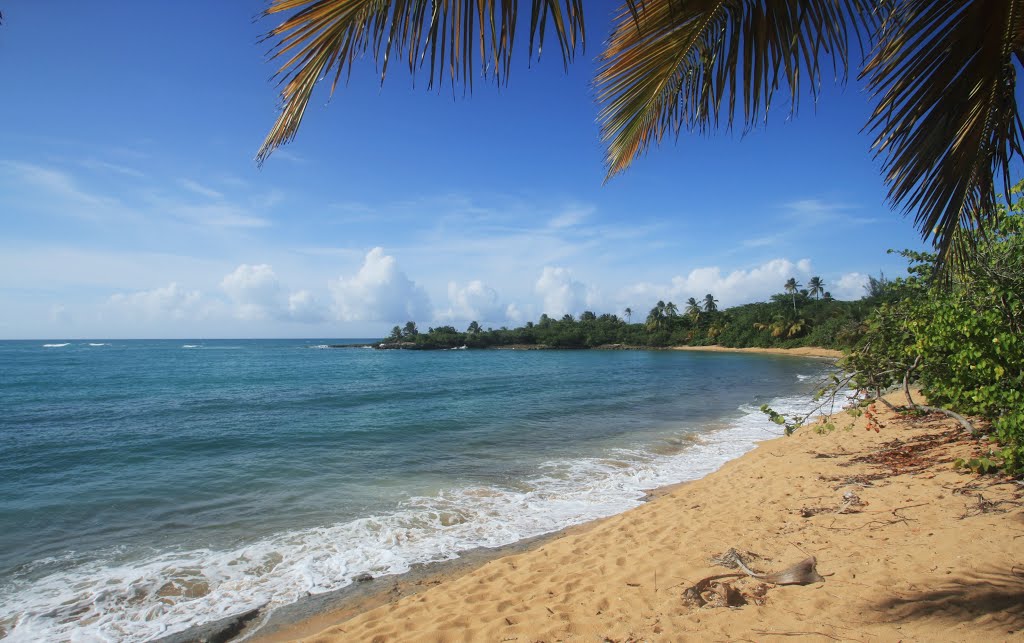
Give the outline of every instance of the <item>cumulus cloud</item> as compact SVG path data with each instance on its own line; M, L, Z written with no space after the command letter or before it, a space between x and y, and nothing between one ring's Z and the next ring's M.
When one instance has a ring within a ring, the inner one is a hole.
M627 305L647 304L659 300L672 300L678 303L692 297L699 300L707 293L713 294L723 307L765 299L772 294L782 292L785 281L792 277L803 283L811 274L812 268L810 260L804 259L795 262L785 259L775 259L748 270L735 270L726 274L718 267L704 267L695 269L684 276L675 276L668 285L641 283L628 287L620 297Z
M235 306L236 317L247 320L260 320L272 317L286 306L287 295L278 280L271 266L266 264L252 265L242 264L231 273L224 277L220 285Z
M330 284L336 316L343 321L379 321L391 323L428 318L430 314L429 298L424 290L399 269L394 257L386 255L381 247L376 247L368 252L358 272L352 278L340 277Z
M836 299L849 300L854 300L862 298L865 294L865 286L868 281L868 276L857 272L843 274L836 283L834 288L829 289Z
M119 293L109 297L108 304L120 313L150 319L170 319L179 320L205 316L208 312L208 306L199 290L186 290L173 281L166 286L132 293Z
M499 295L496 291L479 280L474 280L461 287L454 281L449 282L448 289L449 309L437 315L439 319L470 321L504 321L506 317L507 307L499 301Z
M535 291L542 299L542 311L552 317L559 317L565 314L577 314L593 303L596 295L583 283L575 280L568 269L560 267L545 266L535 286Z
M525 319L525 314L515 303L511 303L506 307L505 316L508 321L517 324L522 323Z
M325 320L325 311L323 306L317 298L310 292L306 290L302 290L290 294L288 298L288 317L294 321L309 322L311 323Z
M222 290L226 293L234 307L234 316L244 320L261 320L272 319L312 322L324 320L324 310L312 293L304 290L291 293L282 285L271 266L267 264L252 265L242 264L224 278L221 283Z

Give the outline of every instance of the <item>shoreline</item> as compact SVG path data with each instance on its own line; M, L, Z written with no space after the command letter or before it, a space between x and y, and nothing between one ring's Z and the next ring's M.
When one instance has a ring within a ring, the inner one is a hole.
M843 357L843 352L839 350L817 347L777 348L760 348L754 347L734 348L713 345L711 346L679 346L671 347L671 350L704 352L724 352L747 353L819 358L838 359Z
M416 563L408 572L377 577L367 582L357 583L322 594L312 595L294 603L280 607L262 619L254 619L233 636L257 643L283 643L313 636L328 628L377 608L418 594L439 584L459 578L475 571L487 564L511 556L534 551L547 544L568 537L583 534L604 522L621 515L621 513L592 520L494 548L480 547L458 553L458 558L430 563ZM198 631L212 624L204 624L158 639L153 643L185 643L196 640ZM666 485L647 491L642 502L647 503L695 482L691 480ZM236 618L227 618L214 632L228 627Z
M716 345L700 346L683 345L679 346L647 346L623 344L607 344L589 347L573 348L562 348L541 344L510 344L475 348L471 350L533 351L562 350L636 351L685 351L708 352L727 352L835 359L843 357L842 350L817 347L774 348L751 347L733 348ZM390 343L380 342L371 344L330 344L325 347L334 349L345 348L372 348L378 350L422 350L426 351L447 350L456 350L455 348L435 346L420 346L411 342Z
M956 640L1024 638L1024 613L1018 608L1024 577L1014 543L1024 517L1024 491L1016 482L952 470L950 459L978 452L978 443L964 437L951 420L929 416L911 423L878 406L879 432L865 430L867 419L840 412L830 418L836 429L823 433L824 420L805 427L791 438L772 438L700 479L653 490L639 508L494 550L458 566L430 565L416 574L377 579L366 596L270 630L273 620L248 640L263 641L423 640L543 640L591 638L669 640L691 637L788 641L795 634L822 640ZM703 577L730 572L709 560L734 546L753 568L772 572L813 554L826 581L803 586L769 586L746 578L732 583L745 605L724 609L687 605L683 590Z

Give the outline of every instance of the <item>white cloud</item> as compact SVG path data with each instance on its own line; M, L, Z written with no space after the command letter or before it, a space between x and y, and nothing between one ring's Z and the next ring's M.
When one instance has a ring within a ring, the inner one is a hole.
M334 298L336 316L343 321L380 321L390 323L429 318L430 314L429 299L422 287L414 283L398 268L394 257L386 255L381 247L376 247L368 252L357 274L349 278L340 277L329 285Z
M626 305L637 306L647 306L658 300L671 300L678 304L690 297L701 299L707 293L713 294L723 307L766 299L771 294L782 292L785 281L791 277L803 282L811 275L812 265L808 259L801 259L795 263L786 259L775 259L748 270L735 270L726 274L718 267L702 267L693 270L685 276L675 276L668 285L644 283L636 284L625 289L619 299Z
M166 286L132 293L118 293L108 298L108 305L120 313L152 320L172 319L177 320L190 319L204 316L208 313L201 292L197 290L186 290L173 281Z
M813 225L837 220L846 212L852 209L851 205L839 202L830 202L814 198L802 199L787 203L784 207L790 217L806 225Z
M504 321L506 317L507 307L501 303L497 292L479 280L472 280L462 288L454 281L448 283L449 310L437 315L439 319L466 321Z
M272 222L268 219L251 215L245 208L227 203L214 203L202 205L196 205L180 203L169 203L163 208L168 212L191 223L206 226L229 228L260 228L270 226Z
M826 290L830 290L836 299L847 300L854 300L862 298L866 294L865 287L868 281L868 276L857 272L851 272L841 276L833 289L826 288Z
M271 266L266 264L254 265L242 264L222 280L221 287L235 306L235 315L241 319L250 320L261 320L276 316L287 304L287 295L278 280Z
M145 174L137 169L121 165L93 159L87 159L80 162L80 165L88 169L113 173L134 178L144 178Z
M184 188L194 193L207 198L219 200L225 196L220 192L190 179L184 179L179 182Z
M60 213L87 218L97 218L97 214L102 214L104 209L113 209L119 206L118 200L95 195L80 188L72 176L62 171L33 164L15 161L0 161L0 170L15 179L20 186L29 186L39 189L42 193L56 198L61 202ZM68 209L66 205L73 205L73 209Z
M324 321L326 317L324 307L314 295L305 289L291 294L288 296L288 317L294 321L298 321L312 323Z
M572 227L580 224L596 210L591 206L573 207L568 208L563 212L553 217L548 223L548 227L555 229L560 229Z
M553 317L559 317L565 314L577 314L593 303L595 296L583 283L575 280L568 269L560 267L545 266L535 286L535 291L543 299L542 308L543 312Z
M515 324L521 324L525 319L525 313L519 309L515 303L511 303L506 307L505 316L508 321Z
M278 149L273 152L269 158L284 160L292 163L303 164L309 162L306 158L295 153L282 149Z
M313 294L305 290L291 293L281 284L272 267L267 264L252 265L242 264L222 280L221 287L228 296L234 306L234 316L244 320L264 320L268 319L313 322L324 321L326 312Z

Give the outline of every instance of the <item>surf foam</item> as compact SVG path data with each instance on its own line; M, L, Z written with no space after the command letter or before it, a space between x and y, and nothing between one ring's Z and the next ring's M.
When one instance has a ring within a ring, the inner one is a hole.
M471 486L446 490L434 496L411 498L394 511L324 527L284 533L228 552L202 549L161 553L129 562L123 554L86 563L79 562L34 581L16 580L0 590L0 624L7 628L9 641L64 640L103 640L144 641L265 604L271 608L290 603L306 595L330 591L349 585L362 572L376 576L406 572L413 565L455 558L459 552L482 546L497 547L638 507L648 489L700 478L755 447L756 442L779 435L782 428L771 423L754 405L744 406L724 428L700 434L695 427L681 427L679 435L693 445L664 454L642 449L615 449L601 457L555 460L545 463L536 475L511 487ZM771 406L783 413L807 412L806 396L774 399Z

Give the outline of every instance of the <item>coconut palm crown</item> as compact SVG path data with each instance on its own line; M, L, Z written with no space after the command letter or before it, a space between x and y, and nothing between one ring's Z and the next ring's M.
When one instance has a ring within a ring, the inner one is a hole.
M823 280L818 276L814 276L807 283L809 294L818 299L820 295L825 292L824 288L825 284Z
M817 101L824 76L831 74L844 83L854 58L875 104L865 129L874 136L872 148L880 159L891 205L913 215L918 231L937 248L940 263L967 260L974 234L956 234L962 228L984 232L996 215L997 181L1009 195L1011 161L1024 158L1022 126L1015 90L1017 65L1024 61L1024 0L625 0L613 18L613 28L595 80L602 140L607 144L607 177L620 173L667 134L705 132L741 122L746 130L767 121L776 92L783 92L793 115L806 91ZM256 157L262 162L276 148L294 138L317 82L330 79L331 92L356 59L369 53L385 78L392 61L403 62L413 74L422 66L428 68L428 88L447 79L469 89L478 63L480 76L504 83L509 73L519 10L522 0L272 0L264 15L284 14L283 22L269 33L272 59L279 61L282 110ZM570 63L585 37L583 0L533 0L530 4L529 53L538 55L546 33L556 38L564 65Z
M685 313L695 319L697 319L702 311L701 305L693 296L687 299Z

